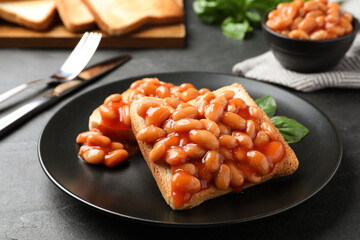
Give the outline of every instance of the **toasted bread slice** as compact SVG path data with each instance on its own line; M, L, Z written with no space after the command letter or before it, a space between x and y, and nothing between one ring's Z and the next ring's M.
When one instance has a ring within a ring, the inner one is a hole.
M96 0L83 0L84 2L92 13L98 26L102 30L110 35L121 35L133 31L146 24L157 24L181 22L184 13L182 8L172 0L104 0L100 1Z
M0 17L10 22L18 24L37 31L43 31L48 29L53 22L55 18L56 14L56 8L54 0L34 0L32 1L14 1L0 2Z
M153 146L151 144L138 140L138 144L146 162L150 169L163 197L167 203L172 209L176 210L189 209L199 205L203 202L231 192L234 190L230 187L225 190L219 189L212 185L206 189L193 194L190 200L180 207L175 207L171 194L171 183L172 173L170 165L163 163L155 163L149 159L149 154ZM294 172L298 167L298 161L295 154L283 138L279 133L279 141L283 144L285 151L283 159L275 165L274 169L269 174L262 177L260 182L264 182L274 177L285 176ZM132 127L135 137L137 132L145 127L145 122L143 118L137 115L136 111L139 105L145 102L150 102L161 103L162 99L145 97L131 104L130 112L132 123ZM239 84L233 84L233 85L219 89L213 92L217 95L227 89L232 90L236 93L235 98L242 98L246 104L250 106L256 106L256 104L243 87ZM267 122L273 124L264 112L262 122ZM254 185L254 184L247 182L243 185L242 189L244 189ZM194 101L190 101L189 104L194 103Z
M61 19L67 30L74 32L83 32L92 29L96 27L95 20L93 16L85 5L81 0L56 0L56 6Z

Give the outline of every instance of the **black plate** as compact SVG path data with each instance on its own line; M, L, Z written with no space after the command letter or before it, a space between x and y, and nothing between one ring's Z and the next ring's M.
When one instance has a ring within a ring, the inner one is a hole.
M149 223L177 226L209 226L248 221L275 214L293 207L307 199L320 190L332 177L340 164L342 153L342 145L336 129L327 117L315 107L306 101L286 91L272 85L230 75L186 72L184 73L165 73L140 76L111 83L85 93L74 99L61 108L50 120L44 129L40 138L38 147L40 162L46 174L58 187L71 196L92 207L117 216ZM75 141L77 134L87 130L88 118L94 108L100 105L108 95L125 91L133 81L145 77L157 77L161 80L179 85L185 82L190 82L198 88L206 87L212 90L237 82L242 84L253 98L259 98L270 94L276 99L278 106L277 115L284 115L296 119L309 128L310 132L301 142L291 145L300 162L299 169L291 176L275 179L251 188L239 193L230 194L208 201L193 209L184 211L174 211L165 203L141 154L131 158L120 166L115 168L108 168L97 165L89 165L77 157L77 148Z

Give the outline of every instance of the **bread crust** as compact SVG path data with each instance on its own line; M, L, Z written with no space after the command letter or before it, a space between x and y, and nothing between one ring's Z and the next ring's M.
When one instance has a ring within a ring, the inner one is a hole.
M192 195L191 199L182 206L180 207L175 207L171 195L171 179L172 175L170 166L166 164L153 163L149 158L149 154L152 149L152 145L142 141L138 141L139 146L146 162L150 169L162 195L166 202L172 209L177 210L189 209L199 205L204 201L215 198L219 196L224 195L233 191L231 187L225 190L218 189L213 185L207 189L203 190ZM285 151L284 157L281 162L277 163L272 172L262 177L261 183L276 177L284 176L292 174L298 167L299 163L295 154L280 133L279 136L279 141L284 145ZM136 110L139 105L145 102L150 102L161 103L163 99L145 97L131 104L130 112L132 121L132 128L135 135L141 129L145 127L145 122L143 118L137 115ZM243 99L246 104L250 106L257 106L255 102L240 84L233 84L233 85L221 88L213 92L217 95L226 90L233 90L235 93L235 97ZM269 117L264 112L262 122L267 122L273 125ZM256 185L251 183L245 183L242 189L245 189L254 185ZM194 101L190 101L189 104L194 103Z
M100 28L102 30L110 35L121 35L133 31L146 24L153 24L174 23L181 22L184 14L183 9L172 0L149 0L145 1L135 0L105 0L101 1L93 0L83 0L93 15L97 24Z
M93 16L85 5L81 0L56 0L56 6L61 19L67 30L74 32L83 32L92 29L96 27L95 20Z
M6 20L26 27L38 31L43 31L47 30L54 21L56 15L56 11L55 2L50 0L45 0L37 1L33 1L9 2L0 2L0 17Z

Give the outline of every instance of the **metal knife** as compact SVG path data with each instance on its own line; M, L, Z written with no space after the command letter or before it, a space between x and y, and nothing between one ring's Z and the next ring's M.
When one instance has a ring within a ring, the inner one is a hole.
M8 114L0 119L0 139L4 136L24 122L42 111L47 108L53 105L70 94L101 78L103 76L121 65L131 59L131 55L125 55L106 60L86 68L73 80L66 82L60 84L51 89L47 92L31 100L22 106Z

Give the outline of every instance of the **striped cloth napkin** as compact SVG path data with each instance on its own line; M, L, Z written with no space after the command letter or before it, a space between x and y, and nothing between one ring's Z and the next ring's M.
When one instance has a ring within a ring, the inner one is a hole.
M304 92L310 92L326 88L334 87L345 88L360 88L360 32L355 39L352 46L337 67L328 72L305 74L307 73L299 73L289 70L288 70L281 66L270 51L258 56L236 64L232 70L235 74L254 79L278 84ZM351 13L359 19L360 17L360 0L348 0L343 3L342 8Z

